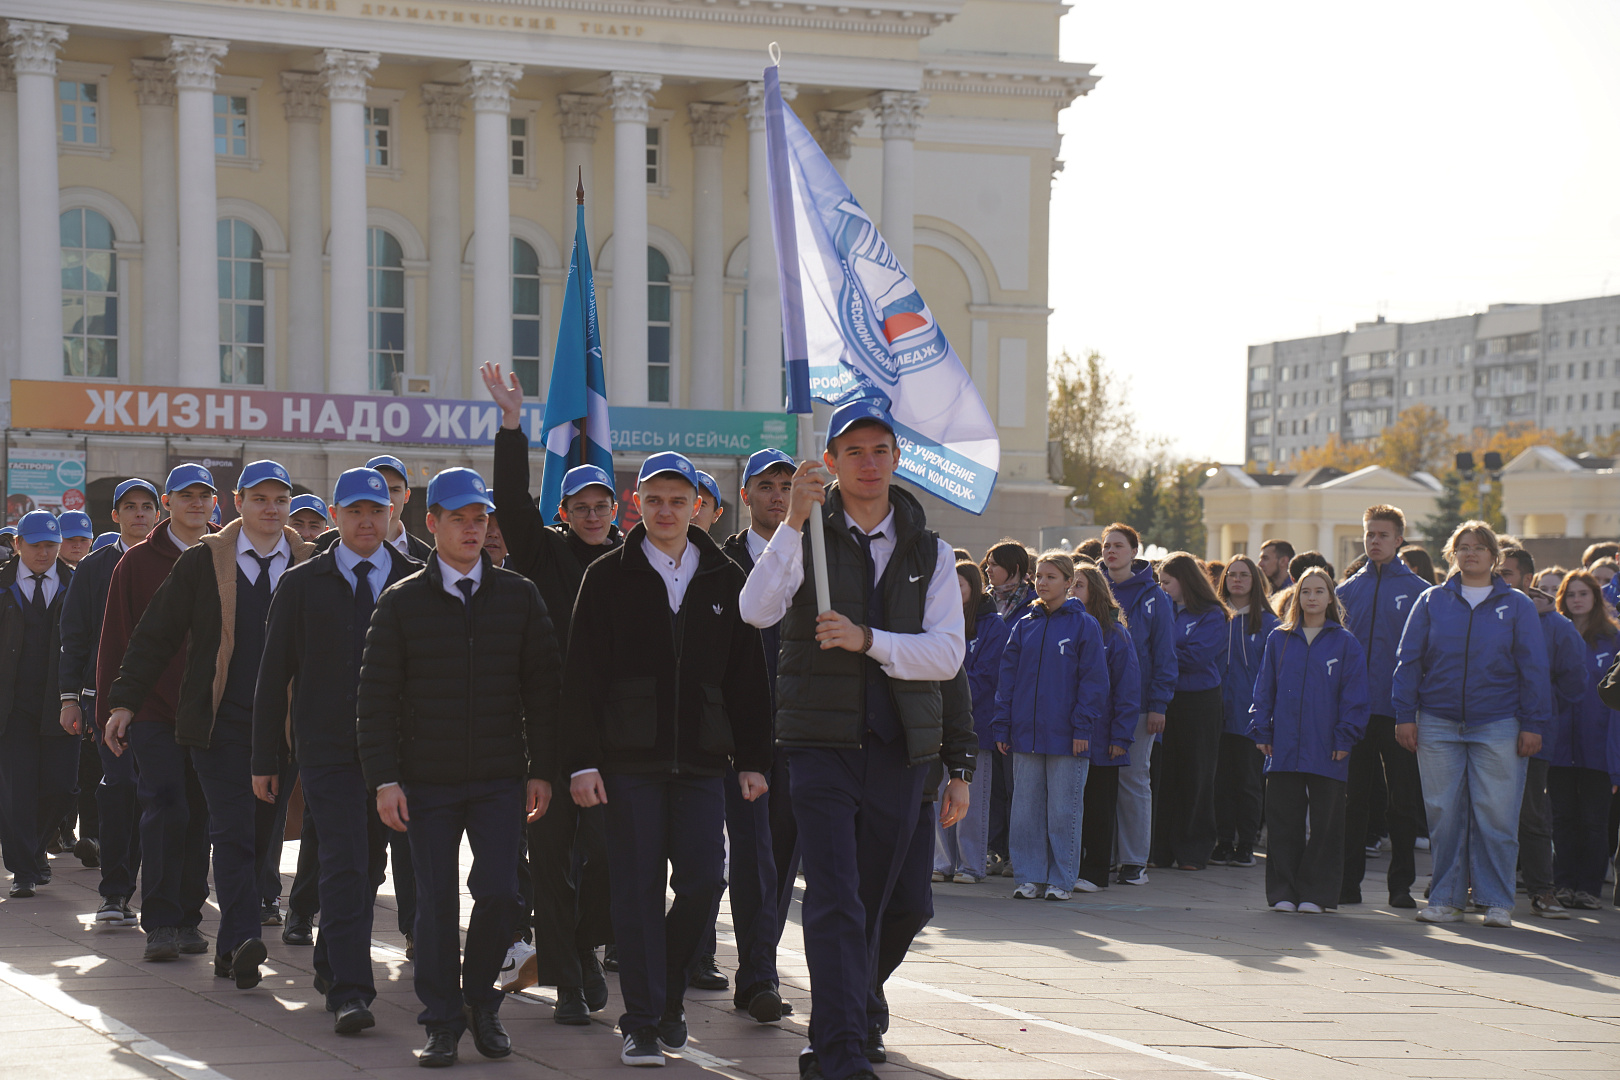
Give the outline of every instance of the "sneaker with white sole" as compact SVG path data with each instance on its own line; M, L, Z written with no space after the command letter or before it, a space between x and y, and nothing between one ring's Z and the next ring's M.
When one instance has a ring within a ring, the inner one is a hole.
M1511 928L1513 925L1511 909L1500 907L1489 907L1487 911L1482 925L1498 928Z
M627 1066L653 1067L661 1067L665 1065L665 1057L658 1043L656 1026L649 1025L624 1035L620 1061Z
M116 895L104 898L94 918L95 922L100 924L123 925L125 898Z
M1282 900L1271 905L1271 909L1279 912L1292 913L1297 911L1298 907L1292 901Z
M537 952L533 945L520 940L509 947L497 980L500 989L506 993L517 993L537 983L538 977Z
M1040 889L1035 883L1027 882L1017 887L1012 894L1014 899L1037 899L1040 895Z
M1050 901L1066 901L1070 899L1071 895L1070 891L1049 885L1045 890L1044 895L1044 899Z
M1100 887L1096 884L1085 878L1078 878L1074 884L1074 891L1086 893L1094 893L1099 891Z
M1530 906L1533 914L1549 920L1566 920L1570 917L1568 911L1552 892L1531 897Z
M976 884L981 883L986 879L981 875L976 875L966 871L959 871L950 879L953 883L960 884Z
M1312 902L1300 902L1297 906L1296 910L1300 913L1311 914L1320 914L1324 913L1324 909L1319 905Z
M1144 866L1124 864L1120 868L1117 883L1122 885L1143 886L1147 884L1149 879Z
M1428 923L1454 923L1463 921L1463 912L1459 909L1451 906L1430 904L1421 910L1416 917L1418 921Z

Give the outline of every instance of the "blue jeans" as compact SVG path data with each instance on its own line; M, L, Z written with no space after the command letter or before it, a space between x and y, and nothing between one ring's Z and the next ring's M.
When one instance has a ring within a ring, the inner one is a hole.
M1514 905L1519 820L1528 760L1517 755L1519 723L1512 717L1467 727L1419 711L1417 752L1430 836L1433 867L1430 900L1433 905L1465 908L1471 885L1476 904L1511 909Z
M992 749L980 752L983 767L976 770L970 789L969 807L961 821L947 829L938 824L937 815L932 816L932 828L935 840L934 869L949 876L958 873L967 873L982 880L986 873L991 785L993 769L986 755L997 755L999 751ZM940 789L941 795L946 785L942 784Z
M1065 890L1072 889L1078 877L1083 793L1091 762L1083 756L1013 753L1014 787L1010 829L1010 846L1015 878L1021 882L1041 883Z
M1117 861L1123 865L1146 866L1150 850L1153 805L1150 776L1150 769L1154 740L1147 732L1147 712L1139 714L1128 763L1120 767L1116 807L1117 827Z

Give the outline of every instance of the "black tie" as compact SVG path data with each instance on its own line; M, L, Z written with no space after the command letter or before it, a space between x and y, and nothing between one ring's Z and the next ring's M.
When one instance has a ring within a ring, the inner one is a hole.
M354 570L355 581L354 600L357 614L368 622L372 610L375 606L375 600L369 577L375 567L369 560L362 560L355 565Z
M852 526L851 531L861 548L864 556L867 571L865 580L869 588L874 587L876 579L876 569L872 549L873 541L882 537L882 532L869 535L857 527Z
M471 598L473 594L475 583L470 577L464 577L455 583L458 590L462 593L465 603L470 607Z
M259 573L252 583L254 589L268 593L270 584L270 568L275 557L275 553L265 556L261 556L249 549L248 554L259 564Z
M31 603L37 614L45 615L48 609L43 593L43 584L47 574L43 572L31 575L34 586Z

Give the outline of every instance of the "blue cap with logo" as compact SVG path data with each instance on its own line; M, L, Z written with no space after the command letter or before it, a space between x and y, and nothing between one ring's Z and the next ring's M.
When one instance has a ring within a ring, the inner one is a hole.
M16 537L18 531L16 526L10 525L0 527L0 537L4 537L8 539Z
M712 497L716 506L722 506L723 502L717 481L712 475L699 469L697 475L699 483L704 491Z
M333 503L338 506L346 507L361 501L368 501L384 506L390 504L387 482L379 470L372 466L347 470L339 476L334 488Z
M243 469L238 482L237 490L246 491L264 482L274 481L285 485L290 492L293 486L286 469L280 463L265 459L247 464Z
M675 475L689 482L695 490L699 488L700 483L698 471L689 459L677 452L670 451L652 455L645 459L638 476L638 485L656 476L663 474Z
M172 468L165 482L165 493L171 493L195 485L200 484L217 491L215 483L210 471L202 465L191 463L185 463Z
M796 469L796 463L787 453L775 448L765 448L754 453L748 458L743 472L742 485L746 486L751 479L763 472L777 466L784 466L791 471Z
M132 478L122 482L116 486L114 494L113 505L115 509L127 493L133 489L143 489L148 491L152 494L154 502L157 502L159 494L151 482L140 478Z
M476 503L493 511L494 505L483 479L476 471L462 466L443 470L433 477L428 486L427 497L428 505L447 511L458 509Z
M879 399L857 399L838 408L830 415L827 433L827 449L831 447L832 440L855 424L864 421L875 421L889 430L892 435L897 435L894 423L887 409L887 403Z
M311 493L305 493L293 497L290 504L289 515L302 511L312 511L318 514L324 521L327 517L327 506L320 497Z
M25 543L60 542L62 538L62 529L55 515L45 510L35 510L22 516L18 522L16 536Z
M561 498L565 499L592 485L604 486L612 497L616 495L612 478L600 466L590 465L581 465L568 470L564 475L561 485Z
M365 468L376 470L386 468L390 469L397 473L401 480L408 481L408 472L406 467L400 459L391 455L379 455L366 462Z
M59 516L58 521L62 539L85 538L93 538L95 534L92 522L88 514L81 511L65 511Z
M97 551L103 548L117 543L120 539L120 533L115 531L108 531L100 534L94 538L91 548L92 552Z
M223 525L223 517L221 505L216 501L214 506L210 515L210 522L216 526Z

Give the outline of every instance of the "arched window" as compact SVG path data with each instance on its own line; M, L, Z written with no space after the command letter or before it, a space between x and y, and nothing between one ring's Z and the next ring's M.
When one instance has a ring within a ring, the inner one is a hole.
M265 308L264 271L261 237L244 221L226 218L217 222L220 347L220 380L222 384L264 385Z
M524 240L512 238L512 350L511 365L526 396L540 396L540 282L538 257L534 248Z
M112 225L103 215L91 209L72 209L60 214L61 274L63 317L63 374L67 377L117 377L119 373L118 338L118 291L116 258Z
M654 403L669 403L671 399L671 291L669 281L669 265L665 256L656 248L649 246L647 250L648 268L648 350L648 401Z
M394 375L404 372L405 314L403 252L398 240L385 230L373 227L367 231L369 364L371 390L392 392Z

